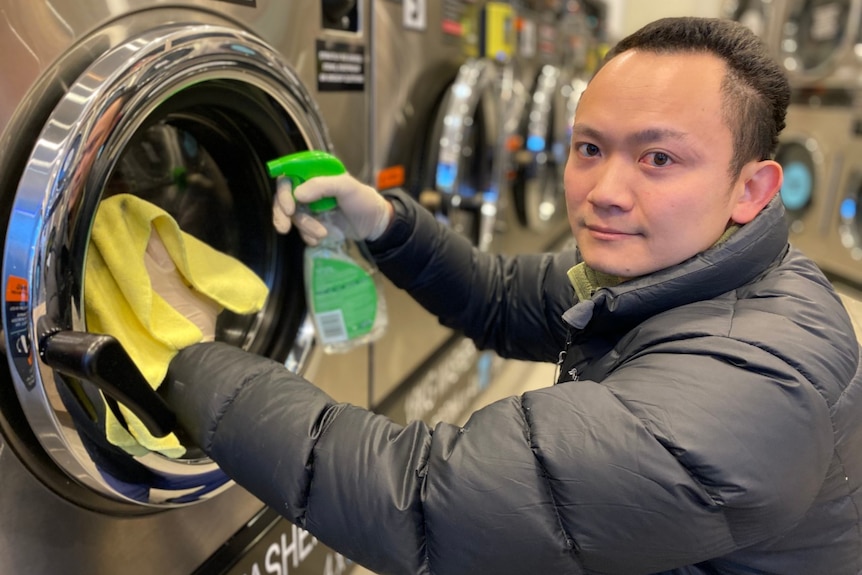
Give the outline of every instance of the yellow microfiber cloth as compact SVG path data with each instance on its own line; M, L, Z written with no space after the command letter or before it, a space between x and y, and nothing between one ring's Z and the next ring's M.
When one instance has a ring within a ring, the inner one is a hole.
M169 214L157 206L130 194L120 194L103 200L98 209L91 234L86 265L84 296L88 332L110 334L120 342L152 388L156 389L164 379L169 363L179 350L206 339L199 326L214 325L216 315L224 308L240 314L255 313L262 308L268 294L268 288L256 274L235 258L218 251L183 231ZM106 407L106 433L109 441L134 455L156 451L173 458L182 456L186 451L173 433L160 439L152 436L136 416L120 404L129 431L114 416L110 409ZM176 307L161 296L173 288L181 288L194 303ZM149 275L152 270L159 270L158 277Z

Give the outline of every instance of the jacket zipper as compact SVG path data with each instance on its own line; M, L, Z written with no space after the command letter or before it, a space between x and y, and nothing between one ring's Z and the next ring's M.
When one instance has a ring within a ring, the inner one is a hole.
M560 375L562 367L567 356L567 351L572 342L572 338L571 327L567 328L566 342L563 349L559 354L554 375L554 384L560 383ZM567 373L572 377L571 381L578 381L579 375L578 371L576 367L572 367Z

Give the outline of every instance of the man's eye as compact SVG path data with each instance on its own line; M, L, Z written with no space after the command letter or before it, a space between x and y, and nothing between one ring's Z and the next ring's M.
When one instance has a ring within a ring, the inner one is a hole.
M577 149L580 154L585 157L592 157L598 155L600 152L599 148L595 144L587 143L582 143L577 146Z
M673 163L673 159L667 154L663 152L652 152L647 155L645 160L653 166L662 167L669 165Z

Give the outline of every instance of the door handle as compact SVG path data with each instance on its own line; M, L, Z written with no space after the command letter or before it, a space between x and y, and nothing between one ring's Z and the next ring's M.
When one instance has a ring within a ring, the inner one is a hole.
M73 331L60 331L47 334L40 340L39 353L44 363L61 373L90 381L98 387L104 394L122 404L137 416L151 434L156 437L164 437L176 429L176 417L167 404L150 386L119 341L110 335Z

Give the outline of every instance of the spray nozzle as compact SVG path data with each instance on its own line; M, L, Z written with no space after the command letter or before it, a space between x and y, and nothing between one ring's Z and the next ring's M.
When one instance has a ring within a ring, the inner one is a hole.
M302 183L314 177L346 174L346 169L340 160L334 156L326 152L318 150L306 150L281 157L267 162L267 167L270 177L284 177L290 180L294 190ZM316 213L330 210L338 206L335 197L327 197L308 204L310 210Z

